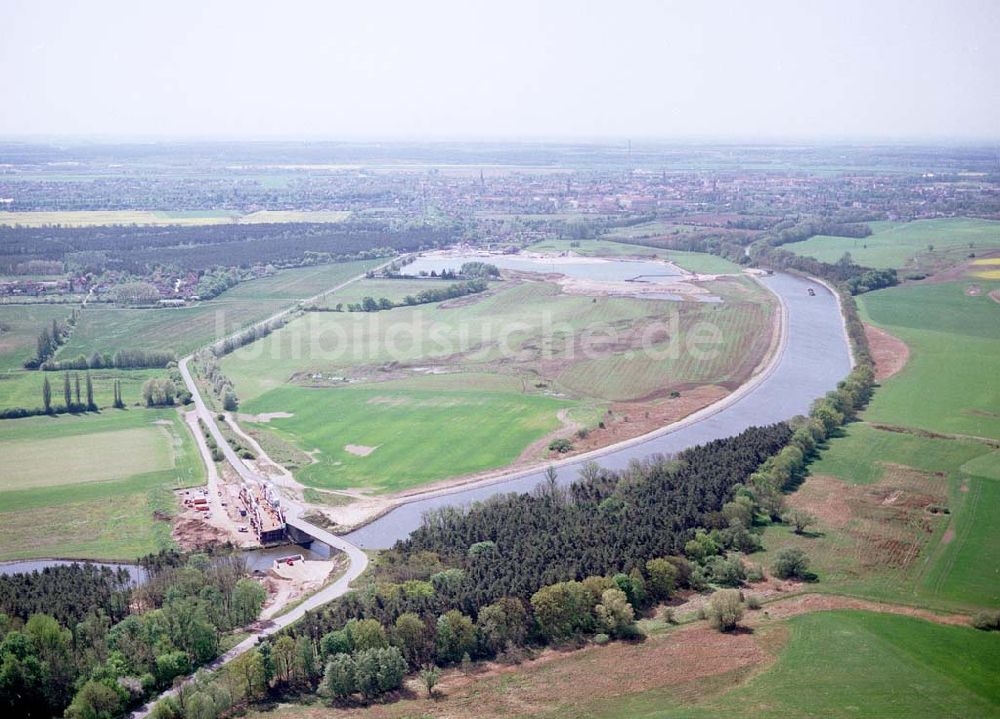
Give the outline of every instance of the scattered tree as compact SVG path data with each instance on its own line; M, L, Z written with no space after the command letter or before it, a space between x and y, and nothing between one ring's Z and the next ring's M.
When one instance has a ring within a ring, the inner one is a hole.
M706 615L712 626L720 631L725 632L734 630L743 616L742 594L736 589L720 589L710 597L706 607Z

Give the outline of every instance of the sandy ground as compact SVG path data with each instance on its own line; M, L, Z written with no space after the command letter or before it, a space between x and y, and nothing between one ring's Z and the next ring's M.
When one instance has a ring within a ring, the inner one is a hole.
M909 358L909 348L903 341L885 331L871 325L864 324L865 332L875 364L875 377L878 382L890 377L902 370Z
M557 283L564 293L591 296L613 296L632 297L650 294L659 295L666 293L677 295L687 299L697 300L711 296L707 289L691 283L695 280L715 280L718 275L684 275L666 280L662 279L656 283L646 282L614 282L559 276Z
M345 564L343 555L337 555L337 559L332 561L317 561L311 560L296 562L292 566L282 565L269 569L263 582L268 594L260 619L265 620L272 618L288 605L319 589L335 571L343 568ZM290 548L290 554L294 554L294 548Z

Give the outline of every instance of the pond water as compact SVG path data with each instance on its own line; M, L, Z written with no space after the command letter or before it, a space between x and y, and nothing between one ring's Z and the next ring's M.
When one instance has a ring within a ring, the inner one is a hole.
M675 279L685 274L672 264L649 260L612 260L601 258L572 258L554 257L548 258L517 255L484 255L470 252L461 254L430 254L420 256L412 263L403 267L401 273L408 276L418 276L422 272L450 270L458 271L463 263L477 261L493 265L501 269L540 273L557 273L576 278L611 282L634 281L648 283L656 283Z

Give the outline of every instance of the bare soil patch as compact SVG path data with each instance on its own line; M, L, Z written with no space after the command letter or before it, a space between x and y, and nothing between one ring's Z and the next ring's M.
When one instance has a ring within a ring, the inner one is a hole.
M291 603L296 601L321 588L334 571L343 568L346 563L343 554L338 554L333 561L302 561L269 569L262 582L267 592L267 598L261 615L261 619L270 619Z
M852 508L844 489L845 485L843 481L835 478L823 475L813 475L794 494L789 497L789 504L796 508L804 509L815 515L824 526L835 528L842 528L850 522L853 514Z
M904 342L885 331L871 325L864 324L865 332L875 364L875 377L877 381L881 381L898 373L905 365L909 358L909 348Z
M171 533L172 539L183 549L188 551L205 549L210 546L216 546L231 540L229 533L218 527L212 525L195 516L178 518Z
M573 438L574 449L573 454L585 452L646 434L679 420L722 399L730 393L728 389L717 385L703 385L690 388L682 388L678 397L648 398L644 401L614 403L602 418L604 427L591 428L586 438ZM664 390L662 394L669 394Z
M376 450L379 446L368 446L362 445L348 444L344 446L344 450L350 454L362 457L367 457Z
M762 618L783 619L811 612L852 609L909 616L947 625L968 625L968 618L963 615L938 614L924 609L902 605L882 603L850 597L821 594L803 594L767 605L763 611L758 613L748 613L745 623L750 626L758 624Z
M245 421L263 423L267 423L274 419L290 418L294 416L294 413L282 412L269 412L255 415L251 414L240 413L236 418L240 421Z
M942 516L928 511L930 507L947 505L947 478L938 474L923 472L899 465L887 464L885 474L877 484L856 487L831 477L810 477L797 492L789 498L790 506L815 514L820 520L818 530L835 529L849 540L848 546L838 549L853 553L855 566L866 572L884 570L888 568L903 569L912 565L933 534Z

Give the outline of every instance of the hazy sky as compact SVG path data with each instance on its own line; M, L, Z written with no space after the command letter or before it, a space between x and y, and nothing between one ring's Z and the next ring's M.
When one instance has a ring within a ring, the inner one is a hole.
M90 1L0 0L0 134L378 137L489 138L497 137L832 138L1000 138L1000 0L708 0L520 2L508 0L439 2L434 0L289 2L158 0Z

